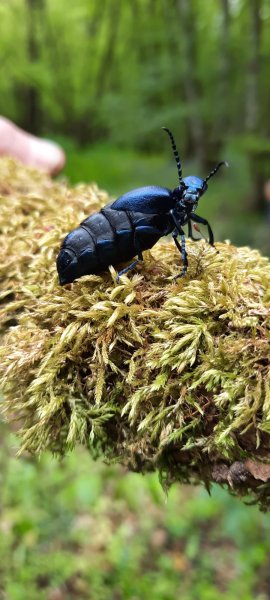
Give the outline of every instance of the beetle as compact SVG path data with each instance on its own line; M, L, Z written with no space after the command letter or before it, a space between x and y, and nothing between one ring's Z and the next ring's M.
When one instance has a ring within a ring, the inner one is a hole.
M84 220L79 226L66 236L61 246L57 261L57 267L60 285L64 285L70 283L84 275L102 272L111 265L116 265L138 256L134 261L118 273L117 282L121 275L133 269L143 258L142 252L153 247L161 237L171 234L182 259L183 265L181 272L177 274L175 278L184 276L188 267L188 260L185 244L185 234L182 226L188 224L188 235L194 240L192 233L192 222L205 225L208 229L209 243L214 247L214 236L210 225L207 220L195 213L199 200L207 190L209 179L214 176L222 165L228 166L225 161L219 162L205 179L194 176L182 177L182 167L172 132L167 127L163 127L169 136L178 171L179 185L173 190L157 186L142 187L128 192ZM181 239L181 246L178 240L178 235Z

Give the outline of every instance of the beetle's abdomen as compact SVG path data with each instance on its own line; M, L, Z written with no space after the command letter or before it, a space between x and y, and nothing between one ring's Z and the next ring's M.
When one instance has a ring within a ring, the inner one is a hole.
M57 259L57 267L61 285L65 285L86 274L95 274L100 272L110 265L126 261L133 257L135 252L133 243L132 228L130 220L125 212L118 213L111 211L106 207L99 213L95 213L83 221L80 226L67 235L62 244L60 252Z
M83 275L89 273L96 273L100 270L97 261L94 239L86 229L80 226L67 235L62 244L57 260L57 267L60 284L64 285L72 282Z
M162 235L166 235L166 229L169 225L168 215L161 214L145 214L133 211L119 210L114 210L111 205L107 205L101 212L93 214L82 222L80 226L67 235L63 242L57 261L57 267L61 285L65 285L86 274L95 274L101 272L109 266L128 261L138 254L138 250L142 251L152 247Z
M153 214L141 213L138 211L114 210L115 203L107 206L102 210L103 214L107 217L115 229L116 259L116 264L128 260L138 254L138 247L143 251L152 247L157 242L159 238L167 233L166 230L169 226L170 220L168 215L160 214Z
M101 212L91 216L82 223L80 226L88 228L95 240L95 249L98 262L102 268L125 261L134 256L133 233L132 222L125 211L118 212L112 211L109 204Z

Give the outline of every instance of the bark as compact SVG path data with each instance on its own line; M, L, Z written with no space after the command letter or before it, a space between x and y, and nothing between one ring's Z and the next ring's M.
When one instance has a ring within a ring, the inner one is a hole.
M260 47L262 24L260 12L261 8L261 0L250 0L249 4L250 8L250 24L248 45L249 47L249 60L247 68L247 82L246 105L246 130L249 132L254 132L258 131L259 123L260 91L259 92L260 82L260 70L261 66Z
M222 17L220 42L219 65L220 65L219 72L218 97L218 125L217 129L222 137L228 132L230 108L230 100L229 96L230 92L230 13L229 0L220 0Z
M191 0L178 0L177 5L179 19L183 33L183 47L185 71L183 80L183 84L186 100L191 109L191 113L189 118L191 135L195 154L202 165L204 164L205 152L205 135L202 115L200 113L200 101L201 91L199 82L196 73L197 59L196 36L196 30L195 23L196 17Z
M37 30L38 24L41 19L44 18L42 15L45 9L45 0L26 0L27 14L27 38L28 56L30 64L36 63L39 59L39 46ZM40 133L41 125L41 115L40 96L38 88L35 83L30 81L24 90L25 104L26 108L25 111L24 122L23 124L26 130L34 134Z
M107 85L108 80L110 76L115 50L119 26L121 10L121 2L111 2L109 7L107 36L104 50L100 60L100 63L95 83L95 98L98 103L103 94Z

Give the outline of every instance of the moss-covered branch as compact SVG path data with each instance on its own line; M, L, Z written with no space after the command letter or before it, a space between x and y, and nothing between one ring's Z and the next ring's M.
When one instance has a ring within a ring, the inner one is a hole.
M80 442L88 447L93 455L100 455L110 461L117 460L140 472L158 469L165 486L176 480L184 482L224 483L236 494L247 494L266 509L270 503L270 386L269 350L270 263L255 250L234 247L228 243L217 244L218 254L204 242L188 243L190 265L187 277L177 281L172 280L179 263L179 256L171 242L156 245L135 274L123 277L120 284L116 284L114 271L97 276L87 276L67 288L59 288L55 267L55 257L61 238L80 221L107 201L107 197L94 186L81 186L71 189L8 161L1 161L0 166L1 213L0 218L2 262L1 269L1 325L5 330L1 350L1 377L5 397L4 410L9 419L18 419L21 426L22 449L37 453L47 448L61 455Z

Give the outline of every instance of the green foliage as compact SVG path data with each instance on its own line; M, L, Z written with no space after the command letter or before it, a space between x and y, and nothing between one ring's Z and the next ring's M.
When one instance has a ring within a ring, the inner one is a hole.
M60 462L45 453L39 461L26 456L16 459L13 454L15 440L1 427L0 461L1 465L0 560L0 597L16 600L24 598L26 589L29 600L130 600L134 599L173 600L178 597L185 600L210 600L222 596L226 600L266 600L268 593L268 582L270 547L269 538L269 515L262 515L254 506L245 511L240 502L214 487L210 499L205 491L174 486L165 499L156 475L139 476L112 466L93 463L88 454L79 448Z
M203 149L204 160L216 158L216 151L229 133L244 133L250 129L258 135L269 132L269 113L268 109L269 81L266 58L269 53L269 12L266 0L262 1L257 12L246 2L203 2L196 0L169 3L165 0L137 0L133 3L108 0L102 6L91 0L79 0L66 6L65 0L11 0L0 5L1 29L0 46L4 72L0 85L0 112L39 132L55 132L72 135L81 142L97 139L111 139L114 143L128 147L161 148L162 140L155 134L163 122L172 126L181 140L182 149L191 149L201 160ZM258 20L258 35L254 44L256 20Z
M269 262L256 251L219 243L219 254L203 241L188 244L190 264L187 277L176 282L173 278L180 258L171 242L157 244L145 257L145 262L135 274L115 282L115 272L82 278L68 288L60 288L55 270L55 257L63 235L85 217L106 202L106 195L93 186L80 186L74 189L52 182L40 174L18 167L11 160L1 162L3 188L1 221L2 265L2 302L1 317L4 329L13 325L4 337L1 350L2 387L5 393L4 409L13 420L16 416L21 423L22 448L38 454L47 448L60 456L79 443L87 446L94 456L101 455L110 461L119 461L138 471L158 469L164 485L170 485L174 480L210 483L214 478L214 466L253 459L269 462L269 287L270 271ZM269 477L256 472L255 489L248 483L235 493L253 492L257 501L267 509L269 494Z

